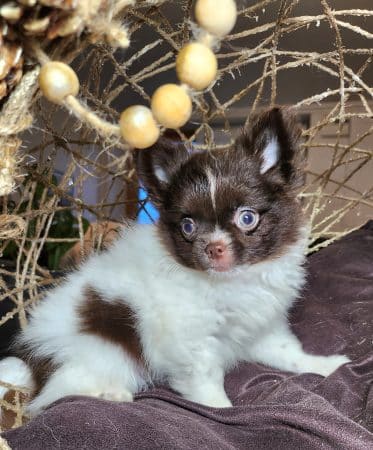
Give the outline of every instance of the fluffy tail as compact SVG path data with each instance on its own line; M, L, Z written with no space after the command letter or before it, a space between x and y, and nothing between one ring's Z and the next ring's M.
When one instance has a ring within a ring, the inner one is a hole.
M8 357L0 361L0 399L4 398L5 394L8 392L9 388L1 385L1 382L21 387L32 388L33 381L32 380L32 375L31 371L25 362L18 358L14 357Z

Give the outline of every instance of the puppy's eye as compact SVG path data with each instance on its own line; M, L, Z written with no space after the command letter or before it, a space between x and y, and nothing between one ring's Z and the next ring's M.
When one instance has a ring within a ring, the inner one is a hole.
M234 217L234 221L237 227L238 227L244 231L249 231L254 229L257 225L259 221L259 214L251 209L245 208L239 208L236 212Z
M196 225L192 218L184 218L181 223L181 229L184 236L189 237L196 231Z

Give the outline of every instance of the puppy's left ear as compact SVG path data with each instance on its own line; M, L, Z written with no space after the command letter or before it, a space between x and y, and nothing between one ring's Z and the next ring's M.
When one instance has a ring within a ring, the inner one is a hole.
M135 156L135 161L138 174L140 179L147 190L154 204L161 207L167 197L167 189L174 180L180 167L190 158L191 152L181 141L177 141L166 137L162 137L152 147L145 149L136 151Z
M302 186L304 182L303 170L303 156L300 148L299 141L301 132L294 115L287 109L279 107L275 107L251 118L250 127L246 129L239 140L245 151L257 160L260 174L271 182L278 184L287 185L287 187L296 189Z

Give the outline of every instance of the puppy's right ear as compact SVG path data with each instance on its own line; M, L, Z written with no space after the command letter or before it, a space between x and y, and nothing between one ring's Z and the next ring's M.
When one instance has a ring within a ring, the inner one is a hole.
M158 206L162 204L168 187L172 181L173 178L180 168L190 157L190 152L182 142L173 140L162 136L155 145L146 149L136 151L135 156L135 161L138 175L143 185L148 192L150 197L154 204Z

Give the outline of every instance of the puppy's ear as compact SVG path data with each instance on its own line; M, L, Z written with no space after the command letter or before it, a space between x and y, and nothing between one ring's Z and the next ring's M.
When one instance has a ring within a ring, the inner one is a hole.
M295 118L289 110L277 106L251 118L249 127L243 133L239 140L239 144L243 146L245 151L257 160L259 168L260 174L265 177L270 181L277 184L285 184L290 188L298 188L303 185L304 179L302 170L303 166L303 160L302 153L299 147L300 129L296 122Z
M180 168L190 157L190 152L182 142L163 137L156 144L149 148L137 151L135 155L136 166L139 177L154 203L158 206L162 204L168 187L176 173Z

